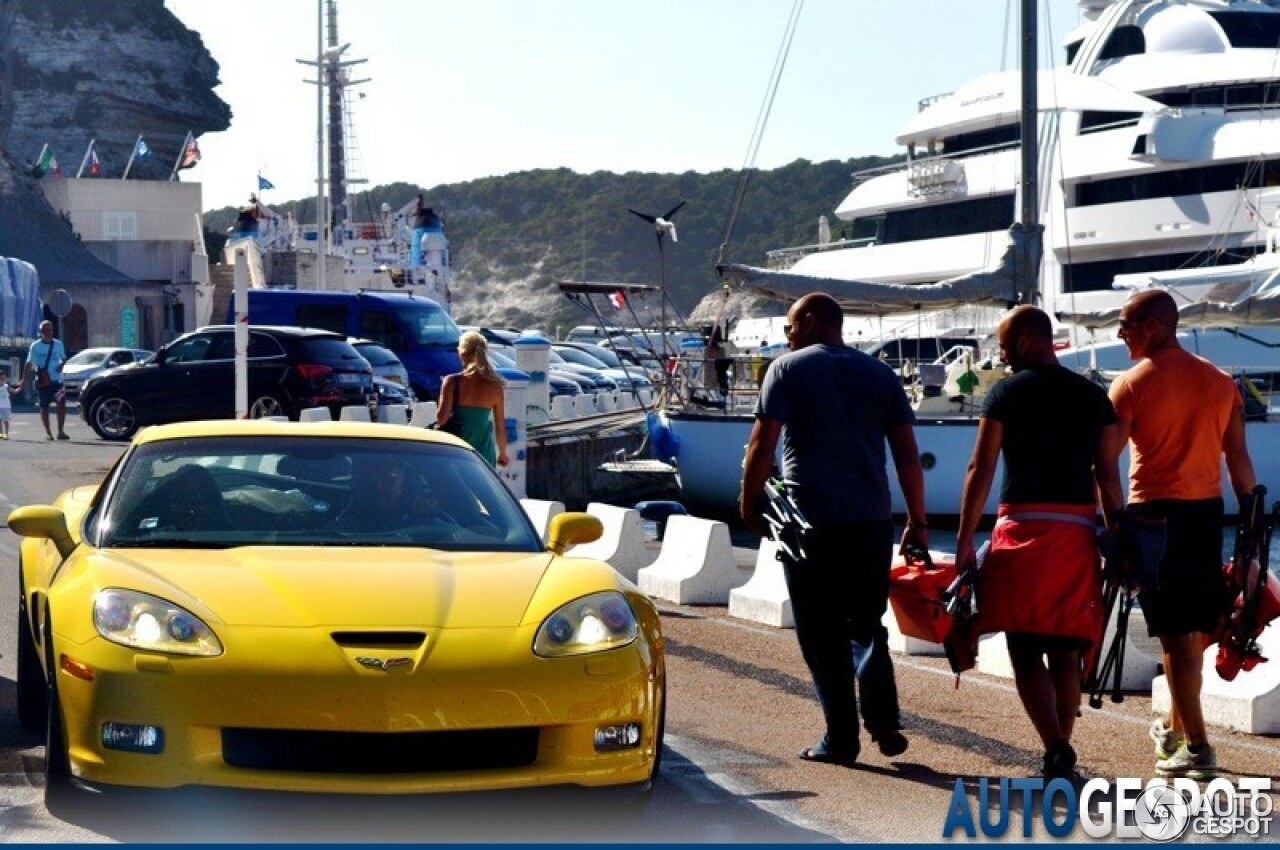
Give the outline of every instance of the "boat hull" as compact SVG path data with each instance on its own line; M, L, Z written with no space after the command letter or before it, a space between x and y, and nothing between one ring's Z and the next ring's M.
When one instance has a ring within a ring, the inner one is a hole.
M721 513L735 509L738 497L745 449L754 419L748 415L726 415L687 413L669 413L664 422L679 441L678 463L681 500L693 511ZM959 516L963 480L976 438L978 419L919 420L914 428L924 470L927 512L931 518L953 519ZM1258 482L1273 487L1280 487L1280 421L1248 423L1247 439ZM894 515L905 515L905 508L892 461L887 463ZM1004 472L1001 462L983 514L994 515L998 504L999 483ZM1128 449L1120 457L1122 480L1127 480ZM1235 513L1238 507L1232 494L1226 493L1227 513ZM1224 463L1223 480L1227 481Z

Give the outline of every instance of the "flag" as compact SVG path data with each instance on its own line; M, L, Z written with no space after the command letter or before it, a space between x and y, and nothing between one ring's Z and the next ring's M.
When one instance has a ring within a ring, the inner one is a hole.
M30 171L31 176L38 178L42 177L50 168L54 163L55 158L53 152L47 143L43 147L36 163Z
M609 300L616 310L622 311L626 305L626 299L625 294L621 291L616 291L609 296Z
M143 139L139 136L132 154L133 159L145 159L152 156L152 152Z
M56 158L57 157L51 157L49 165L49 170L54 178L60 178L63 176L61 168Z
M258 176L258 187L259 191L270 190L275 189L274 184L260 174Z
M100 161L96 149L90 151L88 166L90 176L98 176L100 172Z
M188 140L181 154L177 170L181 170L193 167L201 160L201 154L196 139L189 135Z

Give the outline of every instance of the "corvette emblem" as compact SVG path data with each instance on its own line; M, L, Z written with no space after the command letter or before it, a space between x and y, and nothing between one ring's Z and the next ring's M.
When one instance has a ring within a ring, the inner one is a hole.
M395 657L384 659L365 656L358 656L354 660L361 665L368 668L386 671L399 667L411 665L412 661L411 657Z

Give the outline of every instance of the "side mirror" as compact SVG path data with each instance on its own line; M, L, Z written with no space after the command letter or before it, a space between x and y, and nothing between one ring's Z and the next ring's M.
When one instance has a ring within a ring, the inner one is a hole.
M556 555L563 555L568 548L574 545L593 542L603 535L603 525L597 517L583 512L569 512L556 515L550 522L547 540L547 548Z
M44 505L20 507L8 515L9 528L21 536L46 539L54 543L62 557L66 558L74 549L76 545L69 532L64 512L56 507Z

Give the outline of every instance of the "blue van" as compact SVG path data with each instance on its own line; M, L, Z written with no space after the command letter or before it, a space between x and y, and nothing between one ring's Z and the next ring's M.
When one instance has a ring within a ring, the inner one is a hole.
M395 352L408 370L412 392L421 400L437 399L443 376L461 371L461 363L457 353L460 331L450 316L436 301L408 293L372 291L348 292L284 289L249 289L249 321L256 325L279 325L319 328L378 342ZM234 302L228 307L228 322L234 322Z

